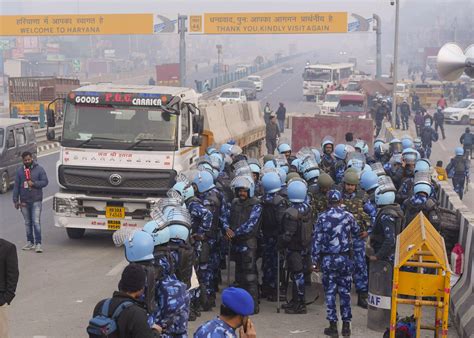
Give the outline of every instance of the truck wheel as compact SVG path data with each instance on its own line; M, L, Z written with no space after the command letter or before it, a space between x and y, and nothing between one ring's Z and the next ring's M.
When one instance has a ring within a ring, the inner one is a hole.
M70 239L79 239L83 237L85 232L85 229L81 228L66 228L67 234Z
M7 172L3 172L0 179L0 194L4 194L7 193L10 185L10 182L9 177Z
M461 119L461 124L464 125L468 125L470 121L469 118L469 116L463 116Z

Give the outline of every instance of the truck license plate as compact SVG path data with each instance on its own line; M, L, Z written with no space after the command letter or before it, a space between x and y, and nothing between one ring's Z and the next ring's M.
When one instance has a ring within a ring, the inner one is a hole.
M110 230L119 230L121 227L121 221L117 220L108 220L107 223L107 229Z
M121 219L125 218L125 208L121 207L106 207L106 218L111 219Z

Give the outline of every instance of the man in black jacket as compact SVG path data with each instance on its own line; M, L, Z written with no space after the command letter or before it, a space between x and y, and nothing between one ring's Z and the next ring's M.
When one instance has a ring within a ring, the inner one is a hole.
M119 291L114 292L108 313L112 314L119 305L126 301L132 301L134 304L124 309L117 320L118 333L120 338L151 338L160 337L161 328L155 324L150 328L147 321L147 313L138 300L142 295L144 291L146 279L146 275L145 271L141 265L132 263L125 268L120 281L118 285ZM92 316L94 317L100 314L105 299L97 303Z
M8 330L7 305L9 305L14 298L19 276L17 252L15 245L1 238L0 239L0 337L8 337Z

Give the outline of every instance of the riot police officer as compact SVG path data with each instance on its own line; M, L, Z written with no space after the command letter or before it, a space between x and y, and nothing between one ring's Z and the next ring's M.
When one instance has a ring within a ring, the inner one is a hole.
M438 141L438 133L432 128L432 124L431 119L425 119L424 123L424 127L421 130L421 135L420 135L423 147L425 150L426 154L426 158L430 158L431 153L432 143Z
M288 184L288 199L290 204L284 215L282 223L283 233L280 237L278 245L280 249L285 249L287 254L286 259L292 283L292 298L290 302L282 306L288 314L306 314L305 291L305 272L310 270L310 250L312 231L312 211L310 206L304 202L307 200L307 185L305 181L301 179L293 179Z
M452 181L455 192L458 194L461 200L463 199L464 187L467 180L469 185L470 171L470 161L464 157L464 149L461 147L457 147L455 150L455 157L450 160L450 162L446 168L447 173L449 178L452 178Z
M336 184L340 184L343 180L344 174L346 167L346 159L348 151L347 150L347 146L344 144L337 144L334 151L334 156L336 160L334 166L335 178L334 180Z
M263 274L262 279L262 297L266 297L270 301L277 301L277 288L279 284L277 280L277 257L278 253L277 246L278 238L282 230L282 221L284 213L287 208L287 200L277 193L281 190L281 182L280 177L277 172L267 172L262 178L262 184L265 192L262 198L262 222L263 244L262 270Z
M238 286L246 290L251 294L255 304L255 313L259 313L258 298L258 275L256 263L257 257L257 237L259 233L260 224L262 213L262 207L259 201L254 195L255 184L252 178L248 176L238 176L232 181L231 185L236 196L232 202L228 221L225 226L226 237L231 243L236 264L235 279Z
M320 169L325 172L329 174L334 180L335 172L334 173L335 160L333 155L334 147L334 141L332 137L330 136L326 136L323 140L322 144L321 145L323 153L321 158Z
M336 307L336 294L339 294L340 301L341 315L343 321L342 336L350 336L350 322L352 317L351 308L351 298L350 293L352 281L353 266L352 255L354 251L351 238L358 238L360 232L360 228L354 216L341 205L342 201L342 195L340 191L336 190L330 190L327 195L329 209L319 216L314 229L313 237L312 260L317 270L320 266L323 274L323 283L327 308L327 316L330 326L324 330L324 334L334 337L338 337L338 330L337 325L338 319Z
M404 201L402 208L405 214L403 228L405 228L418 214L420 210L436 229L439 229L440 225L440 221L437 210L437 203L435 199L431 197L433 190L430 177L426 177L425 173L417 173L415 176L414 188L413 189L414 195L409 199Z
M315 189L311 192L312 196L312 202L313 214L317 217L321 213L327 210L328 205L327 200L327 195L328 191L334 187L335 183L333 179L329 175L325 173L321 173L318 180L318 183Z

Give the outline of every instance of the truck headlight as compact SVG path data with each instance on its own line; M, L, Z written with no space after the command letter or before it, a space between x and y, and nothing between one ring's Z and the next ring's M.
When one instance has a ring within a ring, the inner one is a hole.
M74 198L62 198L54 197L53 202L53 210L57 213L63 213L69 216L74 213L75 214L79 211L78 205L78 201Z

